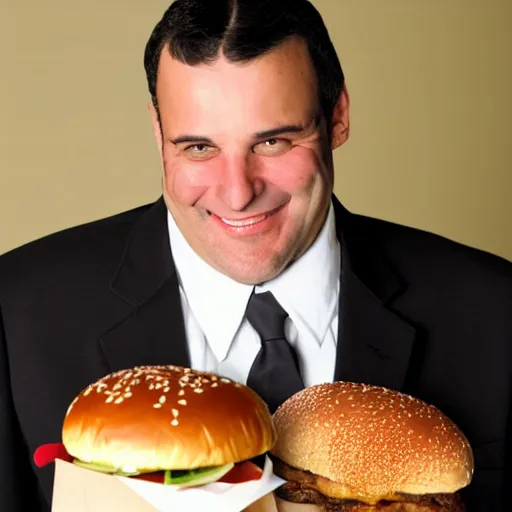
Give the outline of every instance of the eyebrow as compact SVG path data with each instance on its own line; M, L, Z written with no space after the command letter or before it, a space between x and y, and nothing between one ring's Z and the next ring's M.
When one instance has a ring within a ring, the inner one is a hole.
M301 125L297 124L287 125L272 129L256 133L255 136L256 139L265 139L275 137L283 134L290 133L299 133L304 131L305 127Z
M280 135L287 134L308 132L317 128L321 121L321 115L317 112L306 125L298 124L293 124L285 125L272 129L256 133L255 136L256 139L266 139L276 137Z
M205 144L214 145L213 140L208 137L189 135L183 135L173 139L169 139L172 143L176 145L182 143L201 143Z

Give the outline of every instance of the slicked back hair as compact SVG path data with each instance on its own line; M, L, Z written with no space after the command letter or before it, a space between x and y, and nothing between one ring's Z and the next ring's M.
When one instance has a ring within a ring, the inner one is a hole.
M162 50L169 51L173 58L189 65L215 62L221 53L231 62L248 62L272 50L289 38L296 36L305 41L316 73L320 106L326 120L330 121L344 84L344 76L339 60L324 23L318 11L308 0L175 0L155 27L146 45L144 56L144 62L149 90L153 103L157 109L156 86L159 61Z

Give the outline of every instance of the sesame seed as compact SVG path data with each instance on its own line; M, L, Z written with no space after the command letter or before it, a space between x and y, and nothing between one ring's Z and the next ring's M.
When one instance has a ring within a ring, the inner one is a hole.
M171 421L171 425L176 426L179 424L179 423L177 419L174 419Z
M201 392L202 394L204 390L201 388L196 388L195 387L194 392L200 394Z
M166 396L161 396L159 399L159 403L164 404L166 400Z
M153 404L153 407L156 408L161 408L162 406L162 404L160 403L157 403Z
M124 398L121 396L117 398L114 402L115 404L119 404L123 402Z
M181 399L180 401L179 399L177 403L181 405L185 406L187 405L187 401L185 399Z
M179 411L178 410L173 408L172 411L173 416L176 417L179 415Z
M182 388L180 391L179 389L178 395L180 396L184 396L185 392Z

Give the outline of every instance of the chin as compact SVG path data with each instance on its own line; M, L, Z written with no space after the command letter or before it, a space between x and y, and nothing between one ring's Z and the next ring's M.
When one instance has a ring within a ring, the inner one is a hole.
M240 268L218 269L224 274L236 281L243 284L255 286L269 281L275 277L280 273L280 269L270 269L267 271L261 268L261 264L256 263L250 268Z
M283 272L288 263L284 258L278 256L274 253L273 257L269 258L270 249L266 248L255 252L248 252L241 250L232 249L227 257L223 259L216 258L216 261L209 260L209 264L223 274L240 283L250 285L257 285L271 280ZM216 254L221 254L221 251L215 251Z

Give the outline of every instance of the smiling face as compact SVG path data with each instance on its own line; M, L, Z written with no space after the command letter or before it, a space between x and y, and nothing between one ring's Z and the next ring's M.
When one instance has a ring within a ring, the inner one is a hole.
M265 55L245 63L228 62L221 54L214 63L189 66L175 59L165 49L160 59L157 86L160 123L153 110L153 124L164 167L164 197L178 227L189 244L208 264L239 282L254 284L264 282L276 276L311 245L323 225L329 206L333 185L332 148L344 142L348 132L348 108L344 91L328 127L319 107L315 74L305 43L292 37Z

